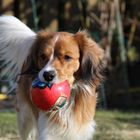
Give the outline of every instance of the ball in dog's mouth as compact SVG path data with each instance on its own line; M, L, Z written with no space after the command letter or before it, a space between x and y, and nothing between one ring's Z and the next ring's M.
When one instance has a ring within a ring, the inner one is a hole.
M31 99L33 104L39 109L45 111L52 110L50 109L54 110L61 109L66 103L69 100L70 96L70 87L68 81L64 81L56 84L54 83L55 84L50 84L38 81L39 80L35 80L32 82Z

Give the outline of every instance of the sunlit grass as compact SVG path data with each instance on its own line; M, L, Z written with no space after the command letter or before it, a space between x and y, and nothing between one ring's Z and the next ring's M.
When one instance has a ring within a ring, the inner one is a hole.
M17 129L16 114L13 112L0 112L0 137L12 137L17 135Z
M96 114L96 121L97 125L95 139L93 140L140 140L140 113L129 112L113 111L98 111Z
M97 124L96 129L96 133L94 137L94 140L140 140L140 111L139 113L131 112L111 111L97 111L95 119ZM16 114L13 112L0 112L0 140L19 140L18 135L16 118Z

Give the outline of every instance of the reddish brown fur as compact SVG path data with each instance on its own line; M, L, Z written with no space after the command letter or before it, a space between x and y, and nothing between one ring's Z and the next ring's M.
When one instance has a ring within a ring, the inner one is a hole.
M92 91L93 93L93 95L86 95L82 93L77 93L75 97L75 100L74 113L76 121L79 125L81 125L89 122L92 121L95 114L96 102L96 94L94 90Z
M96 86L98 86L102 77L100 73L100 68L98 68L101 60L103 56L103 51L98 47L96 43L89 38L88 38L86 33L84 32L80 32L74 35L73 34L65 33L59 33L49 34L45 32L40 32L37 37L36 41L33 46L31 50L31 52L27 60L24 65L23 70L24 71L25 71L31 67L38 70L42 69L44 65L48 62L50 58L52 53L54 52L54 59L52 63L52 64L56 69L57 70L59 79L62 81L67 79L73 88L73 84L79 81L81 82L84 80L79 78L81 78L81 74L84 69L82 66L85 61L86 61L86 57L90 54L90 58L93 64L96 69L96 73L97 77L91 78L89 81L91 86L90 91L92 93L86 94L85 94L83 90L78 90L74 89L75 98L74 99L75 103L73 109L73 114L76 122L80 125L84 124L92 120L95 113L96 103ZM32 103L30 98L31 82L35 77L31 75L24 75L20 77L18 92L17 96L21 96L17 98L23 101L28 103L28 104L37 118L38 114L38 109L36 109ZM71 56L72 60L70 61L65 61L64 58L65 55ZM59 35L59 39L55 43L56 36ZM55 119L56 123L60 122L59 118Z

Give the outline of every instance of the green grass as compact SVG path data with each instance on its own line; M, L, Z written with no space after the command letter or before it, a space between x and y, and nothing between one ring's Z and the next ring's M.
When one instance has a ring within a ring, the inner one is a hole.
M93 140L140 140L140 113L129 112L113 111L98 111L96 114L96 118L95 118L97 125L95 139Z
M16 114L13 112L0 112L0 140L16 140L15 137L17 137L17 129ZM5 139L6 138L8 139Z
M95 119L97 124L96 129L96 133L94 137L94 140L140 140L140 112L138 113L130 112L112 111L97 111ZM16 118L16 114L13 112L0 112L0 140L19 140L18 137L17 127Z

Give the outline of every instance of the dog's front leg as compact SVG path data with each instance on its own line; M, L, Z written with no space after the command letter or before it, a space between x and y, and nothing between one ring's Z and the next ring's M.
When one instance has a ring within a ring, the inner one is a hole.
M49 140L48 135L47 131L48 133L47 121L47 117L45 112L40 111L39 113L38 124L39 136L39 140Z
M19 131L20 135L22 140L32 140L33 136L33 130L34 132L33 123L31 119L31 115L27 110L23 110L25 109L25 105L24 107L20 108L18 112L17 111L17 116Z
M51 123L49 121L45 112L41 111L39 113L38 124L39 136L39 140L58 140L58 137L55 136L55 132L53 132L53 127Z
M18 126L21 139L22 140L38 140L37 128L36 127L35 120L33 119L35 119L30 108L29 107L26 103L23 102L25 101L20 100L18 97L19 94L16 95L17 99L16 103L17 115Z

